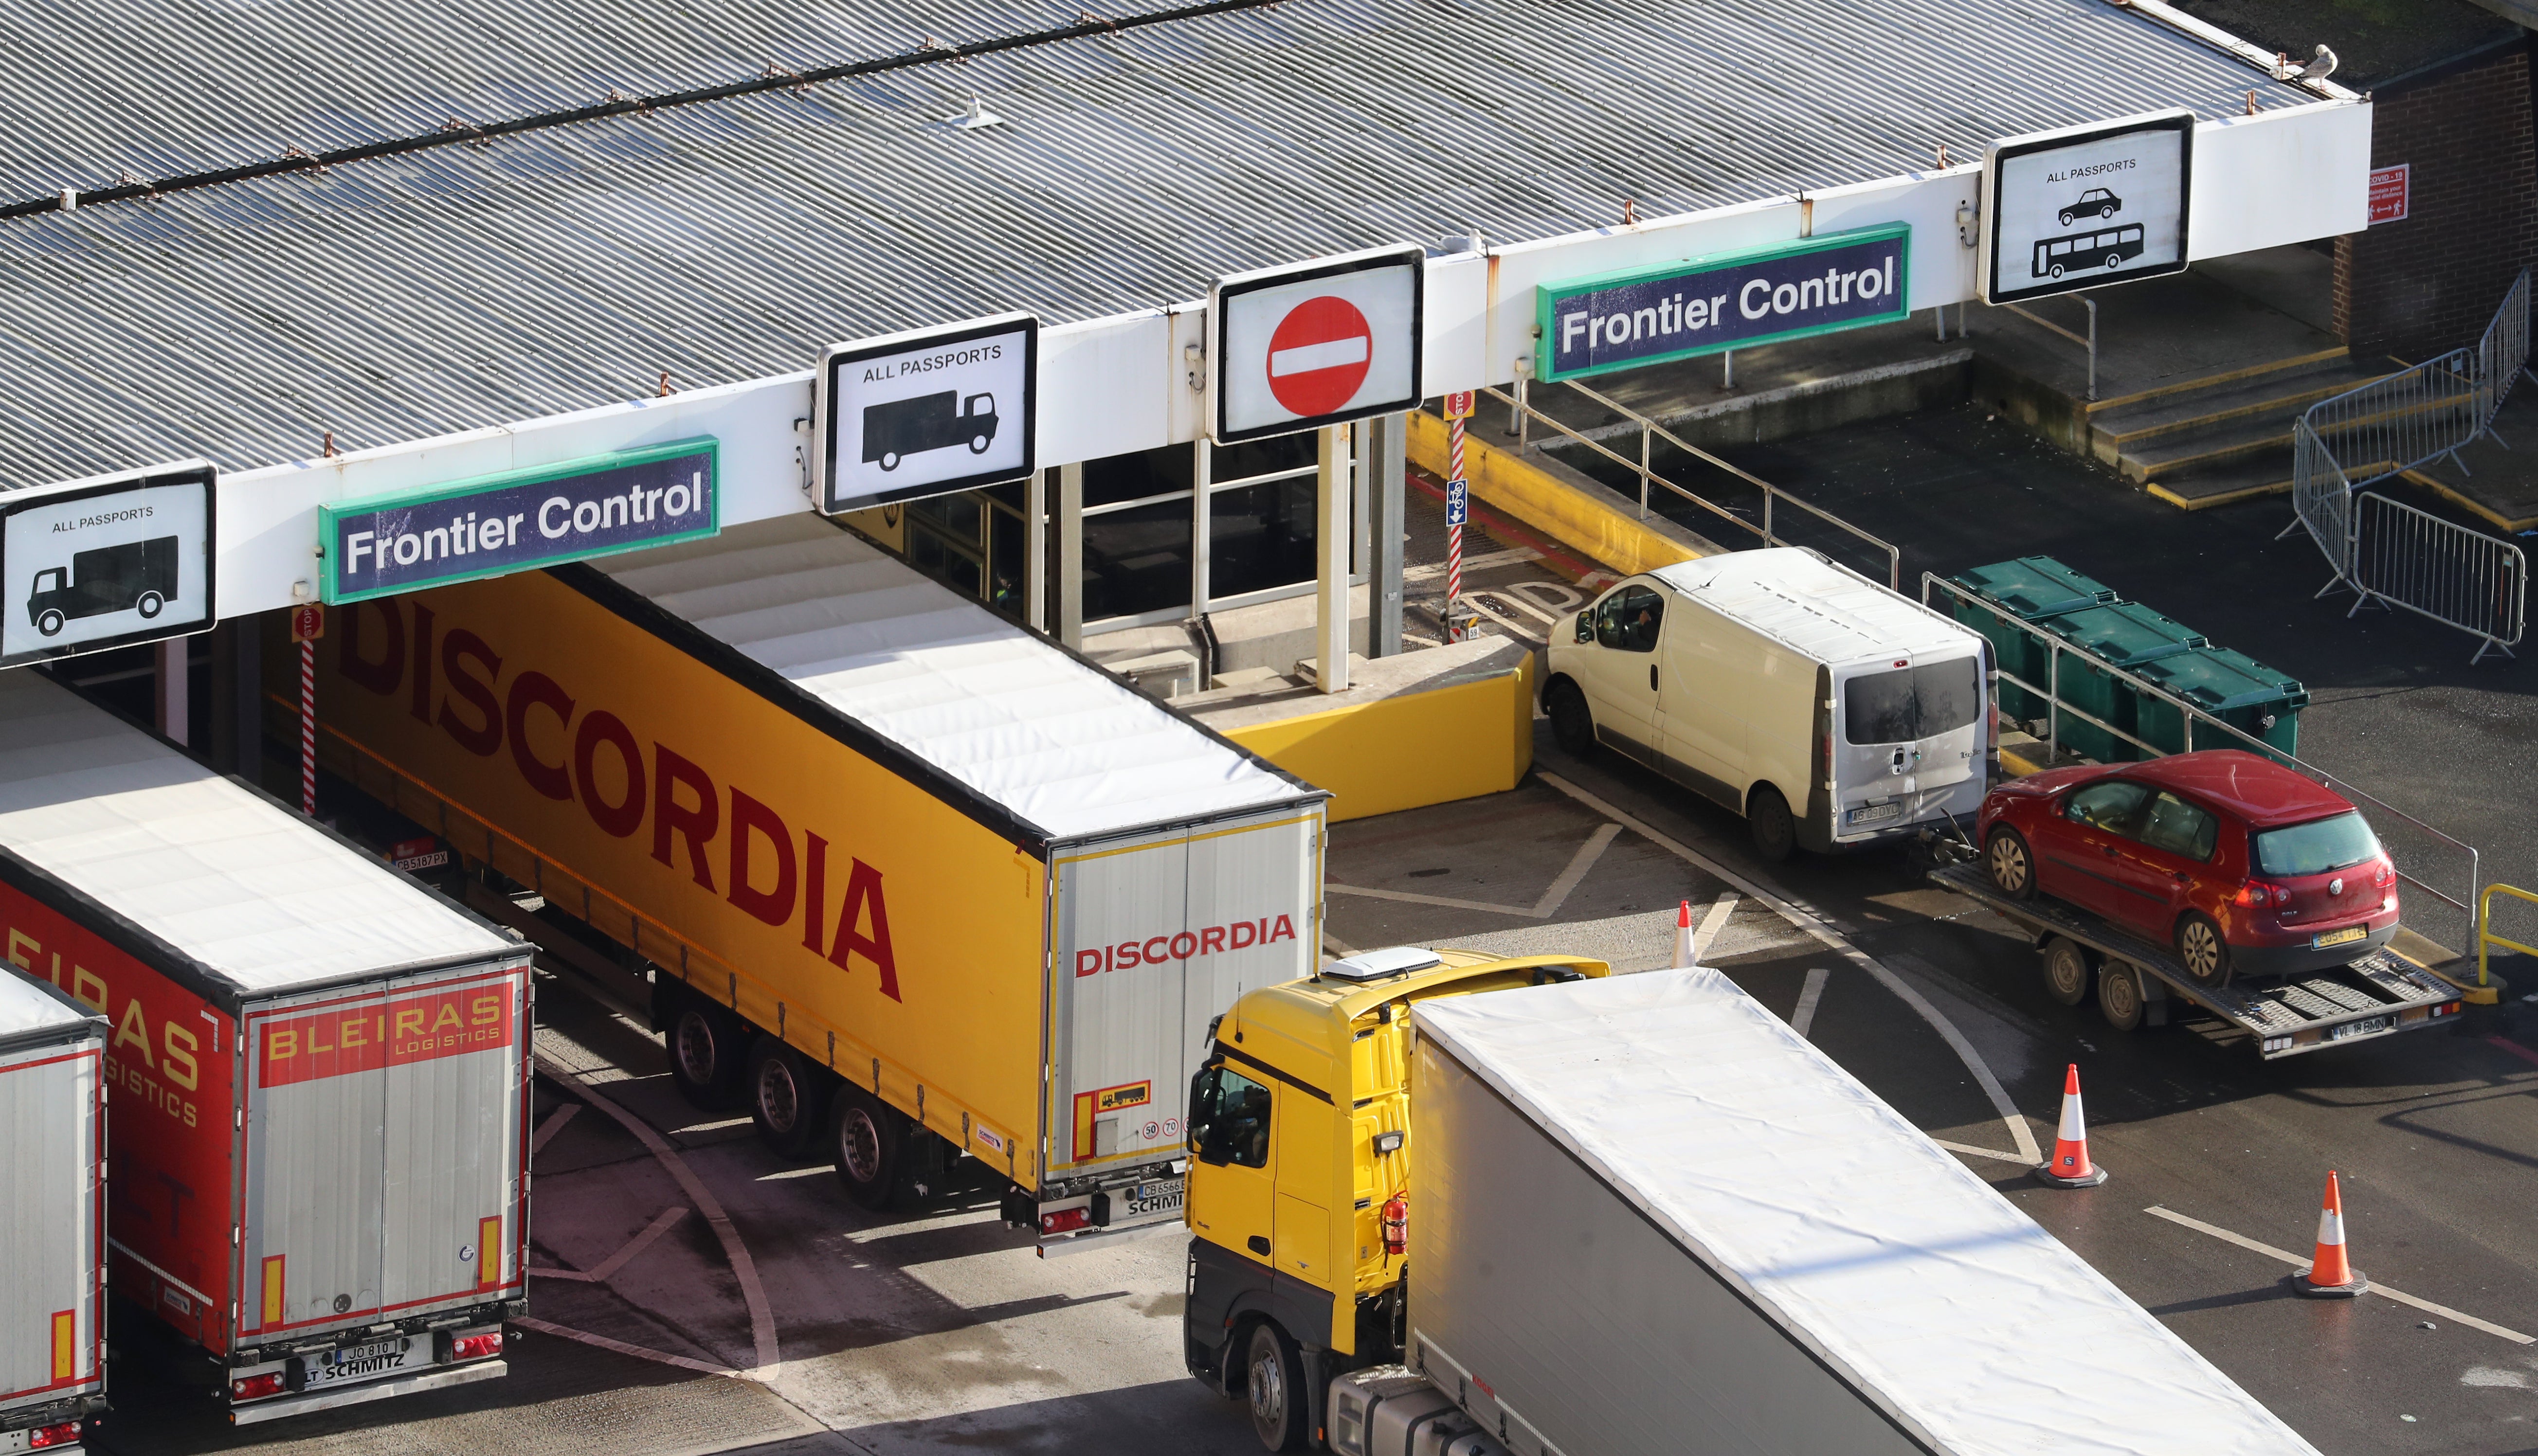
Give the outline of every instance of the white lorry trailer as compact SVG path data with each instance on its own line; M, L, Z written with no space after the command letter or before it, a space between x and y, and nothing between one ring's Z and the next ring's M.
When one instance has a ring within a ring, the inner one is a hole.
M1573 631L1553 633L1543 702L1562 749L1574 755L1607 746L1747 818L1758 853L1776 861L1796 849L1846 851L1974 816L1988 785L1998 746L1985 692L1992 664L1989 640L1928 608L1800 548L1770 548L1697 559L1627 578L1575 617Z
M176 1333L238 1424L502 1375L502 1320L524 1311L528 1178L528 948L339 838L37 674L0 673L0 934L12 963L102 1014L113 1028L100 1068L114 1098L106 1152L119 1188L106 1222L114 1293Z
M1720 973L1693 970L1581 980L1416 1003L1410 1080L1416 1151L1406 1198L1408 1290L1403 1363L1339 1375L1328 1390L1328 1443L1346 1456L1751 1453L2163 1456L2315 1456L2307 1443L2104 1279Z
M83 1419L104 1408L104 1049L108 1026L101 1016L42 982L0 970L0 1155L8 1173L0 1182L0 1451L80 1452Z

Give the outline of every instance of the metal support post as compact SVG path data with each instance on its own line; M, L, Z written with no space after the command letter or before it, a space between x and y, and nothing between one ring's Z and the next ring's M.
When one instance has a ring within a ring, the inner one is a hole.
M1025 553L1024 575L1025 623L1031 629L1046 632L1048 616L1047 524L1047 470L1034 472L1027 480L1025 494Z
M1192 442L1192 561L1191 611L1193 621L1212 611L1212 505L1211 491L1213 464L1213 444L1203 436ZM1212 677L1217 668L1211 659L1203 676Z
M1083 466L1079 463L1061 466L1055 524L1058 535L1057 554L1057 638L1065 646L1080 649L1083 644Z
M1369 423L1372 443L1372 466L1366 478L1372 496L1368 513L1372 521L1373 544L1369 568L1370 621L1367 655L1372 658L1399 654L1402 650L1406 515L1405 450L1408 426L1407 415L1386 416Z
M1318 431L1316 538L1316 664L1319 690L1328 695L1343 692L1349 687L1350 622L1349 552L1352 516L1347 427L1329 427Z
M181 746L187 743L190 718L188 650L189 639L180 637L155 643L155 726L163 736Z
M1731 391L1735 388L1733 364L1734 350L1728 350L1721 353L1722 368L1721 392Z
M300 643L300 726L301 757L301 804L303 815L313 818L316 807L316 736L315 731L314 641L302 639Z
M1463 525L1449 517L1447 532L1447 568L1444 609L1442 615L1448 640L1461 640L1458 606L1462 586ZM1466 432L1464 420L1458 417L1449 420L1449 492L1453 482L1464 482L1464 498L1468 501L1468 477L1466 473Z
M2088 342L2088 400L2095 401L2098 396L2098 367L2099 360L2098 337L2099 306L2096 298L2084 297L2082 300L2086 306L2089 317Z

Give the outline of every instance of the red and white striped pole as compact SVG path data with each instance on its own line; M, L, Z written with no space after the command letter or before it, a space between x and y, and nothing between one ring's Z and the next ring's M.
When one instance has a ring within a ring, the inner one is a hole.
M1446 600L1443 614L1449 640L1461 640L1464 634L1456 609L1462 589L1463 524L1456 507L1468 508L1468 489L1466 471L1465 422L1475 406L1472 391L1449 392L1443 400L1449 434L1449 459Z
M302 814L313 818L316 806L316 748L314 702L314 642L303 638L300 643L301 783Z
M293 608L291 620L292 635L298 644L300 655L300 714L301 806L303 814L313 819L316 807L316 752L314 665L315 640L324 633L324 608L318 604Z

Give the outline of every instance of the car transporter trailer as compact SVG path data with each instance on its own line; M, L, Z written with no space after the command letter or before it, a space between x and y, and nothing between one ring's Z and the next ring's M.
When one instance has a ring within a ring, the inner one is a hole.
M2217 988L2196 982L2169 949L2115 927L2102 918L2046 897L2016 900L1994 887L1978 862L1940 865L1929 873L1933 883L1972 899L2023 929L2042 956L2048 993L2074 1007L2089 997L2094 976L2098 1003L2109 1025L2120 1030L2167 1024L2171 1001L2187 1001L2245 1032L2261 1058L2270 1060L2432 1026L2460 1013L2460 989L2383 949L2323 971L2278 977L2238 979Z

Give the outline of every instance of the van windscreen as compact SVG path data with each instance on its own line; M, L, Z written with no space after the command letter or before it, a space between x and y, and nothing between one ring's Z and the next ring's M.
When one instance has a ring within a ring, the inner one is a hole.
M1856 676L1846 683L1844 738L1851 745L1880 745L1915 742L1966 727L1977 720L1983 703L1977 659L1971 657Z

